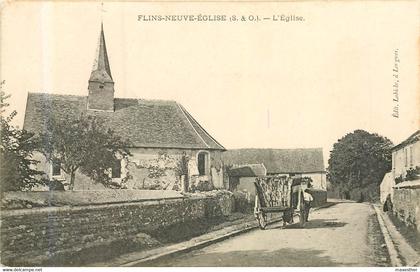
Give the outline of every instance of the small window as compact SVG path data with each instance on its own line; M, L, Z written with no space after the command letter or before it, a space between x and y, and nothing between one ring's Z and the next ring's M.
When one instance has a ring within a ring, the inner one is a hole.
M116 160L112 168L112 173L111 177L114 178L121 178L121 160Z
M53 159L52 164L52 176L61 176L61 160L57 159Z
M413 148L414 147L410 146L410 166L413 166Z
M202 153L199 153L197 158L198 170L200 176L203 176L207 174L208 156L208 154L204 152L200 152Z

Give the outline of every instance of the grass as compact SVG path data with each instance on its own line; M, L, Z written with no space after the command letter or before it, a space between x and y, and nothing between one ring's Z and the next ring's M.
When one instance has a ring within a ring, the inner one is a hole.
M419 254L420 254L420 234L415 228L407 226L392 213L388 211L388 215L394 225L400 233L405 239L412 248Z

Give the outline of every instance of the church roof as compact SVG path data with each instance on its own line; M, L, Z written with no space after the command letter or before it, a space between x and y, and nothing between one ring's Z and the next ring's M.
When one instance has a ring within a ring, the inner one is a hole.
M113 130L124 139L129 140L134 147L167 148L204 149L224 150L226 149L207 133L182 105L174 101L115 98L114 101L115 111L113 112L87 110L87 96L60 95L43 93L29 93L28 95L24 123L24 129L36 133L42 133L49 118L55 116L63 118L76 118L81 114L92 115L104 121L106 126Z
M322 148L287 149L265 149L252 148L248 149L234 149L226 151L222 155L223 160L226 165L233 165L250 164L263 163L267 170L268 174L304 173L325 172Z

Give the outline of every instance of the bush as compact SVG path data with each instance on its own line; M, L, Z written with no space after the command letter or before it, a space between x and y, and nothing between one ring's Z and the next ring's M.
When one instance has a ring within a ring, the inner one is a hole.
M47 185L50 191L63 191L65 190L64 185L59 181L54 179L52 180L46 181L46 185Z
M399 176L395 178L395 183L398 184L402 182L403 182L403 178L402 175Z
M193 192L198 191L202 192L205 191L211 191L215 189L214 185L209 181L199 181L196 186L194 183L191 187L191 191Z
M415 180L420 178L420 167L416 166L415 170L414 168L411 168L407 170L407 171L405 180L409 181L411 180Z
M250 201L248 194L247 194L243 192L237 191L233 193L234 201L234 208L236 212L247 213L251 213L253 210L253 203L254 202Z

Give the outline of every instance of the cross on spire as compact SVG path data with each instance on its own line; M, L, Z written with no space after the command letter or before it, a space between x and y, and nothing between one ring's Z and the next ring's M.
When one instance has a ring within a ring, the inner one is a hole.
M103 15L106 11L104 8L104 2L101 2L101 8L100 6L101 16L101 24L103 21Z

